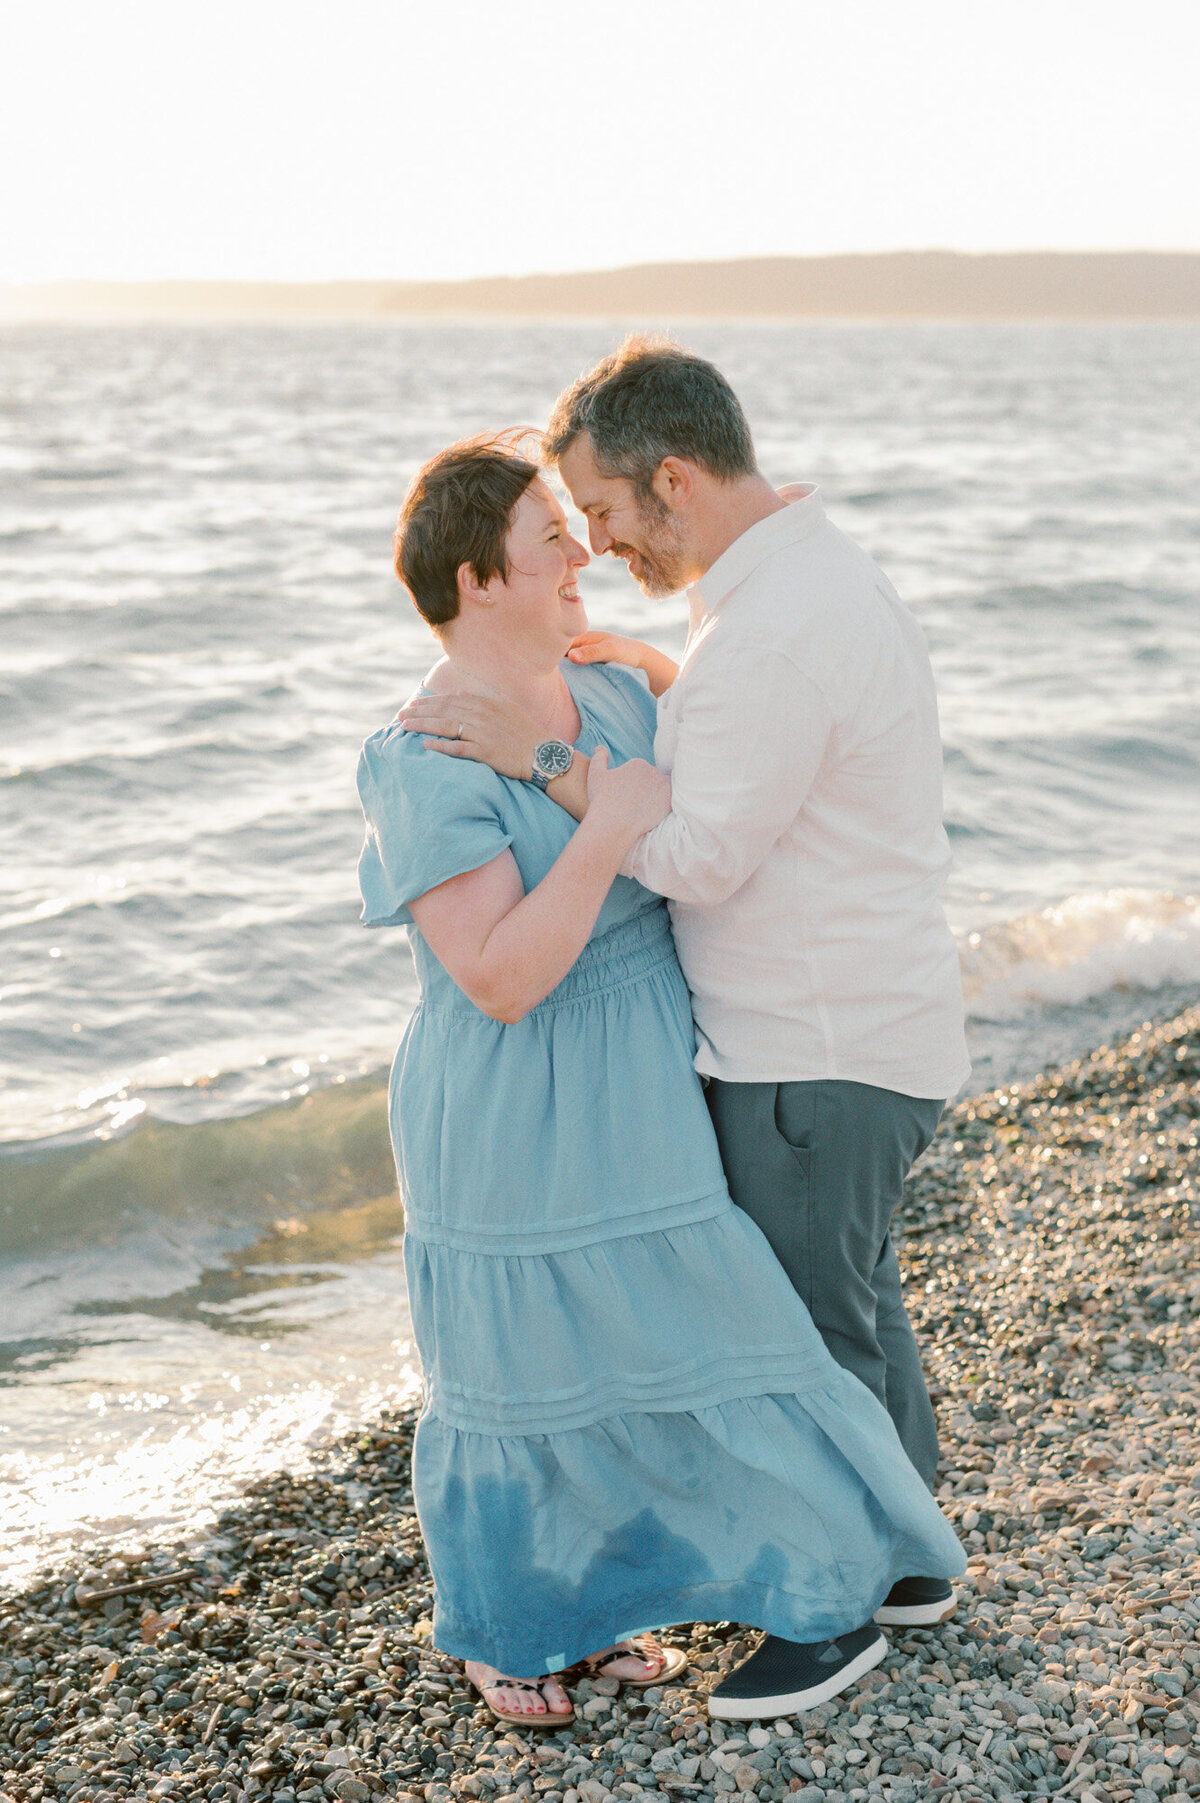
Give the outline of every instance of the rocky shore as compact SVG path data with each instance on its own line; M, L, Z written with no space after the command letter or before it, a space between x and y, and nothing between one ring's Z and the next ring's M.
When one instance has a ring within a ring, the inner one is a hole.
M935 1631L889 1631L891 1654L852 1694L800 1718L722 1727L704 1715L705 1690L752 1643L734 1626L680 1630L693 1656L688 1682L638 1694L603 1680L574 1683L577 1723L550 1737L519 1734L492 1723L430 1643L430 1586L408 1488L412 1417L390 1414L322 1454L311 1472L261 1481L196 1541L108 1557L102 1548L0 1605L0 1797L18 1802L113 1803L127 1798L292 1803L535 1798L554 1803L753 1797L807 1803L1072 1797L1083 1803L1149 1803L1200 1796L1200 1260L1197 1256L1200 1009L1053 1073L957 1106L912 1178L903 1252L910 1296L942 1422L944 1462L940 1499L967 1542L971 1565L956 1618Z

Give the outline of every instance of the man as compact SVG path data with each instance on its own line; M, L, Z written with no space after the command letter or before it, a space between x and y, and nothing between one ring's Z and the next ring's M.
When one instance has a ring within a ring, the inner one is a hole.
M654 757L672 779L672 813L637 845L626 870L670 902L679 956L693 996L701 1071L732 1195L765 1232L831 1351L887 1406L911 1460L932 1488L938 1457L936 1430L888 1228L910 1166L932 1137L944 1104L968 1076L957 953L939 899L950 856L941 820L941 752L932 674L920 630L872 561L827 520L812 488L776 492L758 470L747 420L716 367L669 344L634 338L567 389L555 406L543 447L588 523L592 551L621 558L650 597L688 590L692 625L678 674L659 653L602 638L572 655L637 659L661 695ZM710 1711L728 1718L787 1712L844 1688L885 1656L886 1644L872 1623L827 1644L805 1647L771 1637L712 1693ZM952 1586L914 1574L894 1587L874 1621L928 1626L953 1611ZM546 766L540 780L552 795L579 778Z

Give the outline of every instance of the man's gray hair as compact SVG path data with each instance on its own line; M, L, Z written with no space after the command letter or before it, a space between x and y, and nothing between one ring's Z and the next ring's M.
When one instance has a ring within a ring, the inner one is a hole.
M544 462L555 465L575 440L586 433L600 474L630 479L641 496L649 493L653 476L666 456L688 459L719 479L731 480L758 472L750 430L739 401L718 368L664 338L633 336L579 379L556 400L542 444Z

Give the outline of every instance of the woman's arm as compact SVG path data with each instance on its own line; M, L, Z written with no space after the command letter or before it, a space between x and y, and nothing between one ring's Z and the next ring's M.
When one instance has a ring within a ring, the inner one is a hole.
M514 858L508 850L480 868L450 879L409 904L413 919L436 957L472 1002L491 1018L508 1023L519 1021L561 981L581 953L614 879L633 844L664 817L669 808L669 779L639 759L610 770L606 749L600 748L589 761L587 816L543 880L526 895Z

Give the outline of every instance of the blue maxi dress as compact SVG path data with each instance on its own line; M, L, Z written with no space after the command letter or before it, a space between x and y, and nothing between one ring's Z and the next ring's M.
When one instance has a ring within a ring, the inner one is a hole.
M445 1653L525 1676L560 1669L629 1635L674 1622L731 1619L807 1642L864 1624L898 1576L956 1576L965 1567L960 1544L905 1455L885 1409L831 1357L762 1233L730 1199L697 1073L690 1007L662 899L619 876L575 967L546 999L515 1025L490 1020L455 985L411 921L410 901L510 848L528 893L546 874L575 829L569 816L534 786L434 752L393 724L366 741L358 774L367 827L359 871L367 926L408 925L422 995L392 1068L390 1120L405 1216L407 1281L425 1388L414 1448L414 1495L436 1589L434 1640ZM637 677L619 667L563 665L582 720L581 752L606 744L615 762L652 753L656 705Z

